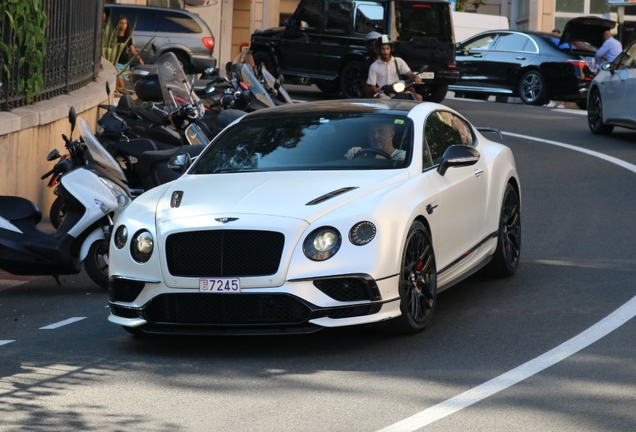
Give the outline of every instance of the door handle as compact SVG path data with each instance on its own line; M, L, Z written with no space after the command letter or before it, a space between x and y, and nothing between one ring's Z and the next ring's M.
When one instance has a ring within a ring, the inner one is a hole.
M473 54L473 57L478 58L482 58L482 54Z
M526 58L524 57L516 57L517 60L526 60Z
M474 171L474 175L478 178L483 174L483 169L475 169Z

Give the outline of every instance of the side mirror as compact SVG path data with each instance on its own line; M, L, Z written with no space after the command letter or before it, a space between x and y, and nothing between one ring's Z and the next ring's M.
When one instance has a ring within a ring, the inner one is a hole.
M69 111L69 121L71 125L71 135L74 130L76 126L77 116L74 107L71 107Z
M601 70L608 71L613 74L614 72L614 66L612 62L605 62L601 64L600 68Z
M443 155L442 160L437 169L438 173L443 177L448 169L448 168L474 165L480 159L480 154L475 148L465 145L452 145L447 148Z
M274 89L277 90L281 87L281 84L279 80L277 80L279 79L275 80L274 85Z
M110 86L109 81L106 81L106 89L107 97L109 97L111 93L111 89Z
M168 168L180 173L185 173L191 164L191 159L189 154L185 153L181 153L175 155L170 158L167 164Z
M290 19L286 19L284 22L285 27L291 27L292 25L292 20Z
M157 48L155 44L153 42L151 45L151 50L154 56L156 57L157 53Z
M58 150L57 149L53 149L47 156L45 160L50 161L60 158L61 156Z

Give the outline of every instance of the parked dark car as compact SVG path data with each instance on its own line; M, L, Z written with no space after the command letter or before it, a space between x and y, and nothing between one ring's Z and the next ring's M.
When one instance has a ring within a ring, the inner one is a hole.
M636 101L636 41L628 45L619 56L611 62L601 64L600 70L591 84L588 101L588 123L592 133L600 135L606 135L611 133L615 126L632 129L636 129L636 109L634 109L634 101Z
M450 84L455 82L458 76L455 66L455 49L450 2L438 0L303 0L285 26L256 32L251 37L251 47L256 63L262 63L275 75L281 73L288 77L306 77L314 81L321 90L327 93L342 93L347 99L361 96L360 70L366 55L364 36L373 31L389 35L394 42L393 54L405 60L413 72L421 74L423 84L416 89L427 100L438 102L443 100Z
M132 37L136 50L140 51L152 38L152 43L156 48L156 54L149 47L140 54L145 63L153 63L166 52L173 52L187 73L201 73L207 68L216 67L217 62L213 55L215 40L210 28L197 14L184 10L145 6L110 4L106 4L104 9L111 21L116 25L119 18L125 15L132 29L134 28Z
M449 87L452 91L469 97L486 98L490 95L519 97L525 104L542 105L550 100L573 101L582 109L586 109L588 88L594 76L589 66L594 63L594 54L602 42L602 35L605 30L614 27L615 22L594 17L583 17L569 21L560 39L552 34L524 31L503 30L483 32L457 45L456 62L460 76L457 82Z

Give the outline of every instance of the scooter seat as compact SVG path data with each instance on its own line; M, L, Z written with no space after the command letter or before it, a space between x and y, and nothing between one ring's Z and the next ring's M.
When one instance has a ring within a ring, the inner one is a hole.
M42 220L42 213L36 204L22 197L8 196L0 196L0 216L10 221L12 221L31 218L36 225Z

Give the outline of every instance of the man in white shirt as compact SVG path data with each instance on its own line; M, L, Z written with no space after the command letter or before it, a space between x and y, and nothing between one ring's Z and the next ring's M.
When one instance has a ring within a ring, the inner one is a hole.
M417 75L413 74L408 65L401 58L391 56L391 50L392 42L387 35L382 35L377 42L377 51L380 57L369 67L369 75L367 81L367 91L372 94L378 93L382 86L392 84L400 80L400 75L406 75L409 79L413 79L416 84L421 83L421 78ZM414 93L417 100L422 101L421 95L417 94L411 86L408 90Z
M622 47L621 43L612 36L611 30L607 29L604 33L604 41L602 45L595 54L595 59L600 62L603 61L610 62L614 60L622 51Z

